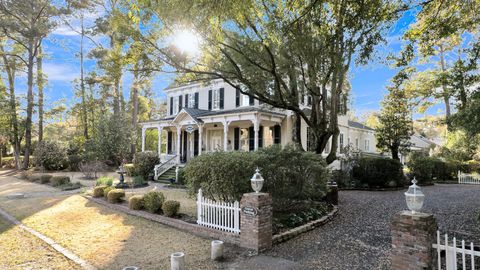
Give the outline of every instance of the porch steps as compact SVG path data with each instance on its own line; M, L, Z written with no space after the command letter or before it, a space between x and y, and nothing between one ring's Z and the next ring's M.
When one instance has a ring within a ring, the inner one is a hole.
M170 181L169 180L173 178L174 180L176 177L175 167L173 167L171 168L158 177L157 181L159 182L163 182L170 183Z

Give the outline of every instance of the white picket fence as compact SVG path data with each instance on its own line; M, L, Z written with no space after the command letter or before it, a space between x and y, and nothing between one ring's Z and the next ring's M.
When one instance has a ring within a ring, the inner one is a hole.
M238 234L240 233L240 206L238 200L232 203L224 202L217 202L203 197L202 191L200 188L197 195L197 224L211 228L233 233Z
M458 183L463 184L480 184L480 175L478 174L467 174L463 173L460 171L458 171Z
M461 269L465 270L469 269L480 269L480 265L475 268L475 257L478 261L480 257L480 251L475 251L473 242L469 244L471 245L466 244L464 240L461 241L461 246L457 246L457 241L455 237L453 239L450 246L449 243L449 239L447 234L444 235L444 242L445 243L441 244L441 236L439 231L437 231L437 243L432 246L437 249L438 263L438 269L441 270L443 265L445 265L445 270L457 270L458 265L461 265ZM445 260L442 260L441 253L443 251L445 251Z

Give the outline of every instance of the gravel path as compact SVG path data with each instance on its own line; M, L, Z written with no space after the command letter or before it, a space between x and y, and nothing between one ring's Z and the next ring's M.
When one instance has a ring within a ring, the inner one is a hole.
M406 208L404 191L386 191L382 192L364 191L340 191L340 197L339 214L334 220L326 225L287 242L277 245L265 255L276 256L295 261L303 265L303 269L390 269L389 255L391 242L390 237L390 221L395 213ZM422 188L426 196L423 212L434 213L437 218L441 232L457 236L457 238L471 241L480 246L480 224L476 219L480 211L480 186L466 185L436 185Z

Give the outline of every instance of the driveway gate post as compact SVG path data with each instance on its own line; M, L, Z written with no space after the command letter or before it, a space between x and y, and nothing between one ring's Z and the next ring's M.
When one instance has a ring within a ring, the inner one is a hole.
M247 193L243 195L240 203L241 209L241 214L240 219L241 223L240 230L241 230L240 237L240 246L257 251L263 251L271 248L272 244L272 197L267 193Z

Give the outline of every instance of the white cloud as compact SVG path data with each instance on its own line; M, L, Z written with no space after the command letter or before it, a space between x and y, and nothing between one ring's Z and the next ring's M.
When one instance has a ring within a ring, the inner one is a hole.
M79 35L76 31L72 30L69 26L63 25L61 25L55 29L52 34L56 35L67 36L77 36Z
M80 75L80 72L76 66L67 64L51 63L44 63L43 67L43 71L45 75L46 74L49 81L57 81L70 82L72 81Z

